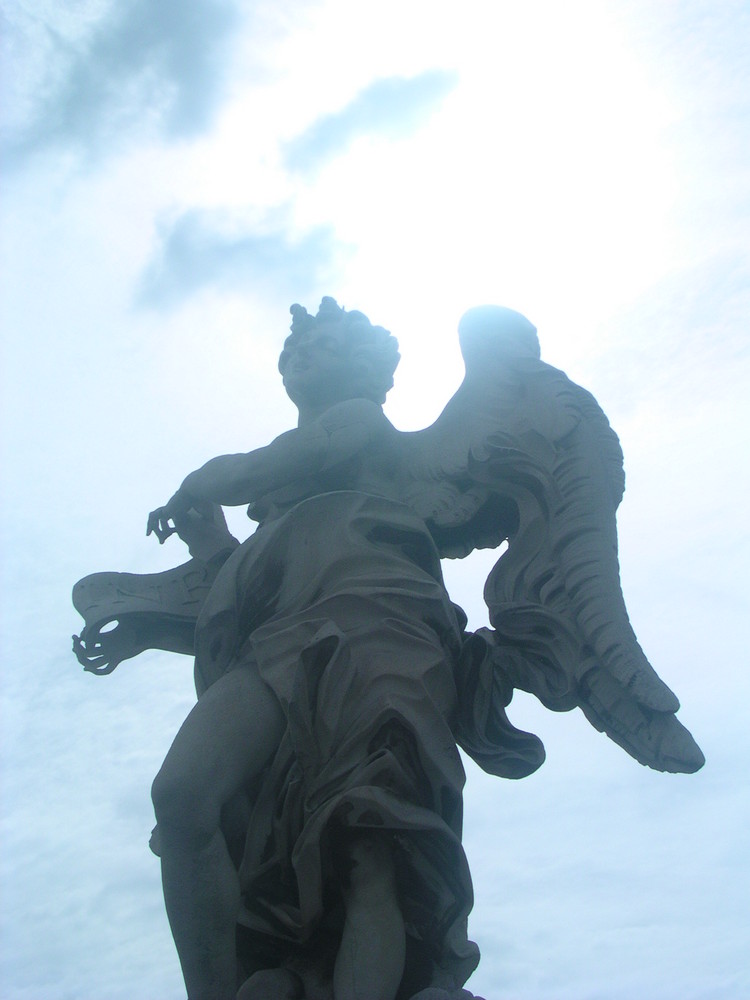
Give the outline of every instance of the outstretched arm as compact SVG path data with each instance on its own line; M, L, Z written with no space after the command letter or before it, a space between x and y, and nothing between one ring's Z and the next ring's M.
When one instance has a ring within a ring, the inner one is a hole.
M152 512L148 519L147 535L153 531L162 542L175 530L167 523L192 508L199 510L202 504L211 503L233 506L251 503L267 493L300 479L322 472L360 453L391 428L379 405L368 400L354 399L336 405L313 422L283 434L267 446L248 453L218 456L187 476L177 492L166 505Z
M186 477L181 487L189 496L230 506L250 503L269 492L302 478L319 473L344 461L366 448L389 425L379 406L367 400L355 399L338 404L311 423L280 435L270 445L245 454L219 456Z

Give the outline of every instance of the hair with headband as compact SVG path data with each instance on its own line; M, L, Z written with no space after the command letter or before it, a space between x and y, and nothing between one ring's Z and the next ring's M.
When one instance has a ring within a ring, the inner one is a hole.
M296 343L303 334L320 326L342 326L349 346L349 356L354 369L360 367L366 373L362 378L361 395L379 404L384 403L387 393L393 385L393 375L400 359L397 340L383 327L373 325L361 311L344 309L329 295L322 299L317 315L313 316L302 305L294 304L289 308L292 318L291 333L285 341L278 365L279 371L283 374Z

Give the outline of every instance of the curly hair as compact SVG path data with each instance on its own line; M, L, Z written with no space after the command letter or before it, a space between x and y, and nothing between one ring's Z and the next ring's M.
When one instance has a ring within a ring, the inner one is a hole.
M363 378L361 389L362 396L380 404L384 403L387 393L393 385L393 375L400 359L397 340L383 327L373 325L365 314L356 310L347 311L330 296L325 296L316 315L310 315L302 305L294 304L289 308L292 316L291 333L286 339L278 363L278 368L282 375L297 341L305 333L320 325L342 325L349 345L349 358L354 366L361 364L366 374Z

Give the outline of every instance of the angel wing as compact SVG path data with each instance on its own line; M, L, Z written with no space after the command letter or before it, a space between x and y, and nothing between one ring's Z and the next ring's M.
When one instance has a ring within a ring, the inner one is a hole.
M404 499L425 518L443 557L463 556L474 548L494 547L507 538L508 546L486 581L484 593L494 631L482 630L474 639L468 688L476 694L477 686L497 703L494 713L481 710L490 741L507 726L504 711L514 687L532 692L550 709L564 711L580 706L589 721L642 763L659 770L693 772L705 761L691 734L675 719L679 701L647 661L630 624L620 584L615 513L624 491L622 455L618 439L593 396L569 380L564 373L542 362L535 328L519 313L493 305L470 310L462 319L458 333L467 370L464 381L432 427L404 436ZM465 746L489 771L485 739L470 735L477 725L474 709ZM485 652L477 655L477 640Z

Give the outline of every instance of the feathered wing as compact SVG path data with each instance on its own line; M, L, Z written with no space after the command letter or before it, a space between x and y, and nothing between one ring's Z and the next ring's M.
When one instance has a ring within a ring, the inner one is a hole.
M435 424L423 431L404 436L404 499L425 518L443 556L456 557L475 549L509 543L486 582L485 595L493 630L479 630L483 655L478 655L476 638L469 659L473 665L469 690L476 691L478 671L485 673L482 689L498 702L499 717L483 721L490 738L505 725L504 711L514 687L534 693L549 709L563 711L579 706L591 723L642 763L659 770L693 772L705 761L691 735L675 717L679 701L651 667L630 625L620 585L615 514L624 490L622 454L617 438L592 395L540 360L535 328L519 314L496 307L481 307L466 314L459 329L466 370L464 381ZM481 745L475 755L483 766Z

